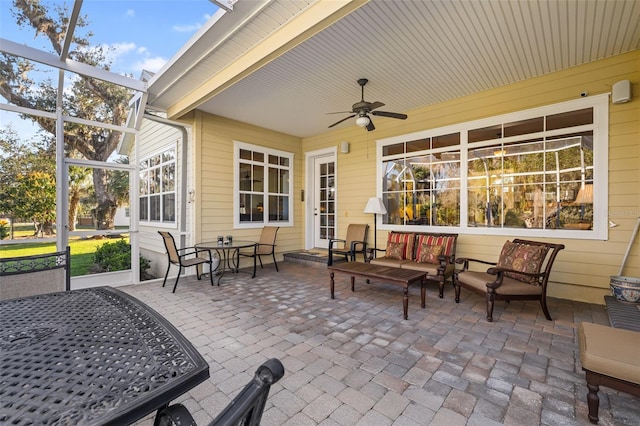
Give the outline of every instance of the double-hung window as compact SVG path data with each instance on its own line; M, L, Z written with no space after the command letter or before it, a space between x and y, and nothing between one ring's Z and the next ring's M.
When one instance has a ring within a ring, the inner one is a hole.
M293 154L263 147L235 141L234 148L235 167L234 190L235 197L234 204L234 227L261 227L267 224L274 224L280 226L293 224L292 218L293 210L292 202L293 196L293 186L291 180L293 173Z
M602 95L577 100L383 140L378 142L379 190L388 212L383 218L383 224L388 230L400 227L440 227L467 233L544 236L560 230L571 238L606 238L606 224L608 140L608 96Z
M167 225L175 225L176 221L176 149L172 147L142 160L139 165L139 211L140 221L143 222Z

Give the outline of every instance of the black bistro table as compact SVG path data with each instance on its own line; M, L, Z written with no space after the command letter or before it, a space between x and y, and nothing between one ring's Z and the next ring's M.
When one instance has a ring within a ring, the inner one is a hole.
M254 261L255 264L255 254L257 246L257 242L237 240L233 239L231 243L205 242L195 244L195 248L215 250L217 252L220 262L217 268L214 272L218 274L217 282L218 286L226 270L236 273L239 272L238 266L239 262L239 249L253 249Z
M0 424L25 425L42 424L95 425L118 425L129 424L167 405L173 400L210 377L208 364L187 339L162 316L135 298L111 287L99 287L0 301Z

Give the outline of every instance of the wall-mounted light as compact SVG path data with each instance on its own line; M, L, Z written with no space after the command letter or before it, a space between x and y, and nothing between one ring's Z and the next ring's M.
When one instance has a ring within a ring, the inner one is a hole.
M349 153L349 147L350 149L349 142L345 141L344 141L341 144L341 153L345 154Z

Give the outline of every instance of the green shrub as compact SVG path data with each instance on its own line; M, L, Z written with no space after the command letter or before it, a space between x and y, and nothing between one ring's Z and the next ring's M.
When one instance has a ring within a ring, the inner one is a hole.
M0 240L3 240L9 236L9 224L8 220L0 219Z
M94 273L118 271L131 269L131 246L123 239L113 242L106 242L96 249L94 256L94 266L91 268ZM144 280L147 276L147 271L150 267L150 261L140 255L140 281Z

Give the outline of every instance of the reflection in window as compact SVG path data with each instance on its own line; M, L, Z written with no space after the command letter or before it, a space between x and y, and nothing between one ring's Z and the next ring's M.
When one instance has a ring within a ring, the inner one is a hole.
M238 180L235 183L238 194L237 202L235 206L236 224L261 224L276 223L283 224L291 222L291 205L292 189L290 181L292 171L290 165L293 159L292 154L271 150L261 147L236 142Z
M473 127L473 123L460 123L461 132L438 135L436 130L422 133L431 136L399 142L397 138L381 147L381 193L388 212L383 218L383 223L393 225L455 226L465 228L509 228L589 230L593 228L594 212L593 200L595 128L607 126L595 121L594 107L558 112L558 106L551 106L549 115L537 113L528 118L522 113L514 114L519 118L491 124L489 120L483 120L483 126Z
M139 171L139 193L140 221L144 222L165 223L174 224L176 220L176 155L175 148L172 148L144 159L140 162Z
M552 229L560 228L591 229L593 217L592 200L587 205L577 199L580 189L593 184L593 153L592 132L586 132L580 136L558 137L551 139L509 144L500 144L482 148L469 150L467 179L468 195L468 225L476 227L494 227Z
M388 212L384 219L384 223L402 225L458 226L460 222L460 157L459 150L453 150L419 155L409 155L383 162L383 198Z

